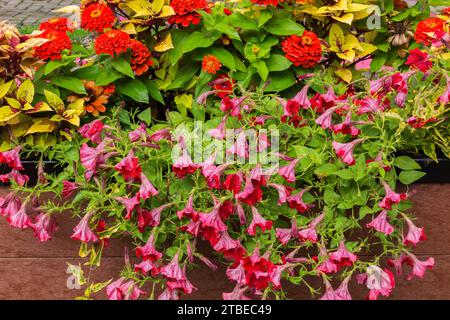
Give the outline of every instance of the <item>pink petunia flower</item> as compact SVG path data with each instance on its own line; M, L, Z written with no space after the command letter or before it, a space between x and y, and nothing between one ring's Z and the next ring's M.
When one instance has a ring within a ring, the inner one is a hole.
M263 218L256 208L256 207L252 206L252 221L248 228L247 229L247 233L253 236L255 236L256 232L256 228L259 227L263 233L272 228L272 221L267 220Z
M131 198L127 197L117 197L116 200L125 206L126 212L125 220L130 220L131 218L132 213L134 210L134 209L138 207L140 203L140 200L138 195L135 196Z
M291 190L290 188L283 185L275 184L268 184L268 186L275 188L278 192L279 199L278 201L278 205L281 205L287 202L288 198L290 195Z
M296 159L289 164L289 165L279 168L278 172L280 176L282 176L286 181L290 183L294 183L296 181L295 170L296 165L298 164L300 160L298 159Z
M226 134L226 124L228 116L224 116L221 121L218 127L213 129L208 130L208 133L210 136L220 140L222 140L225 138Z
M179 259L179 253L177 252L174 256L170 263L162 267L160 271L163 276L164 276L172 281L180 281L187 280L186 276L184 272L181 268L178 261Z
M77 189L78 191L78 186L76 183L65 180L61 183L63 183L62 196L66 199L73 195L73 194Z
M382 270L379 266L371 265L366 268L366 274L358 275L357 278L359 284L365 284L370 291L368 296L369 300L376 300L380 294L386 297L390 295L392 291L395 286L395 280L392 272L387 269Z
M58 227L54 218L49 214L44 213L40 213L35 219L34 223L30 225L34 232L34 236L40 240L38 241L45 242L51 240L52 236L56 231Z
M97 242L98 238L96 234L90 229L89 224L90 218L92 217L93 213L94 212L89 212L91 213L86 214L80 221L78 225L72 230L74 231L71 237L72 239L87 243L90 242Z
M347 249L344 241L341 241L339 245L338 250L334 252L329 255L332 261L340 266L351 266L357 261L358 257Z
M149 260L153 262L157 261L157 260L161 259L162 255L162 253L161 253L156 250L155 243L154 234L151 234L146 243L144 246L137 247L135 251L136 253L136 257L140 257L144 260Z
M124 178L126 180L133 180L138 179L141 177L142 169L140 165L139 166L139 161L137 157L136 158L132 149L127 156L120 162L114 167Z
M9 151L0 152L0 164L4 163L9 167L15 170L24 170L24 168L20 160L20 155L21 147L19 146Z
M429 59L429 54L417 48L414 49L409 51L409 55L405 63L405 64L410 66L411 67L419 70L425 73L429 70L430 70L433 64Z
M249 290L248 289L247 287L243 287L243 288L238 284L233 290L232 292L228 293L225 292L222 294L223 300L250 300L250 298L246 296L245 297L245 292Z
M431 257L424 261L419 260L416 256L410 253L408 253L405 259L406 263L410 266L412 267L412 269L411 273L407 275L407 280L410 280L416 277L423 279L424 276L427 269L431 270L434 266L435 263L434 258Z
M99 120L95 120L91 122L87 124L86 124L79 129L79 133L85 138L89 139L91 141L96 144L100 144L102 141L102 134L103 130L106 126Z
M376 218L366 225L366 227L375 229L377 231L385 234L386 235L390 235L394 231L394 227L388 222L387 217L387 211L383 209Z
M354 154L353 156L354 149L357 145L364 141L363 139L357 139L353 141L348 143L341 143L334 141L332 143L334 149L337 155L345 164L350 165L350 166L355 164Z
M26 213L28 202L23 202L18 211L10 211L8 217L7 215L7 220L11 227L19 228L21 229L25 229L31 226L32 224L31 218L28 216L27 211Z
M333 107L328 109L325 112L315 120L316 124L320 125L323 129L331 129L333 128L332 119L333 116L338 108L339 107Z
M142 171L140 175L141 185L139 191L139 198L145 200L150 198L150 197L158 195L158 191L149 180L143 172Z
M395 193L387 183L383 181L383 185L385 192L385 196L379 204L380 208L391 210L392 208L392 204L397 204L401 202L402 201L407 199L407 195L406 193L398 194L400 193Z
M307 204L303 201L303 197L304 193L308 190L305 189L301 191L294 195L290 195L287 199L290 208L295 209L300 213L303 213L312 208L313 208L313 205L309 204Z
M411 220L406 217L405 218L406 222L408 226L408 230L407 234L404 239L404 244L406 245L410 244L415 245L421 241L426 240L426 235L425 237L424 229L416 226L414 224Z
M179 219L181 219L185 217L188 218L192 218L195 214L196 216L196 211L194 210L193 203L193 196L192 194L189 198L187 203L184 209L177 211L177 215Z

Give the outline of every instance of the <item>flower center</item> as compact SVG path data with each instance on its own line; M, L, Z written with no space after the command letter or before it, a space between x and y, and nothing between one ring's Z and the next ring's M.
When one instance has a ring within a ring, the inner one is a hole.
M92 18L98 18L101 14L101 10L97 9L98 10L93 10L90 15Z
M301 41L302 43L302 45L311 45L312 43L312 39L310 37L306 36L304 36Z

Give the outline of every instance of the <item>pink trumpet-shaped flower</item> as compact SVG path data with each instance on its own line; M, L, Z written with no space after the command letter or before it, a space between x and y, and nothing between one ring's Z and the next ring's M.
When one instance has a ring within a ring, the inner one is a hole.
M272 228L272 221L267 220L263 218L256 208L252 206L252 216L253 218L251 223L247 229L247 233L253 236L255 236L257 227L261 228L261 231L264 232Z
M140 165L139 166L139 161L137 157L135 157L134 152L130 151L128 155L120 162L114 167L124 178L126 180L132 180L139 179L141 175L142 171L142 169Z
M208 134L213 137L217 139L222 140L225 138L226 134L226 123L228 116L224 116L218 127L213 129L208 130Z
M332 129L333 127L332 122L332 118L338 107L332 107L327 110L319 117L314 121L324 129Z
M339 287L335 290L335 294L341 299L339 300L352 300L352 298L348 289L348 285L351 278L351 276L349 276L344 279Z
M174 163L172 167L172 170L176 176L178 178L182 179L187 175L193 174L198 168L198 165L194 164L191 158L188 153L185 149L183 149L182 154Z
M351 266L357 261L358 257L347 249L344 241L341 241L339 245L338 250L334 252L329 255L332 261L340 266Z
M150 260L143 260L141 263L137 264L134 265L134 268L135 272L138 272L143 274L146 275L150 273L153 276L157 275L159 272L159 270L157 266Z
M283 167L281 167L278 171L279 175L283 177L286 181L290 183L294 183L296 180L295 172L295 168L298 163L301 160L297 159L293 161L288 165Z
M368 228L372 228L379 232L389 235L394 231L394 227L388 222L387 217L387 211L383 209L376 218L366 225Z
M317 225L324 219L324 212L317 217L311 221L307 228L298 231L297 237L298 237L300 241L310 241L314 243L318 241L317 231L316 230Z
M15 170L24 170L24 168L20 160L20 156L19 154L21 150L20 146L8 151L0 152L0 164L4 163L9 167Z
M245 270L242 264L239 264L237 267L233 268L228 268L226 272L227 278L230 280L236 281L238 285L245 285L246 283L246 275Z
M19 171L13 169L12 171L7 174L1 175L0 176L0 181L4 183L10 182L11 180L16 182L19 186L23 186L29 181L29 177L26 175L21 174Z
M19 228L21 229L25 229L31 226L32 222L26 211L27 207L27 202L25 202L19 207L21 208L17 211L11 211L7 217L7 220L11 227Z
M129 281L121 285L120 289L124 298L124 300L135 300L139 299L140 295L144 295L146 293L140 289L139 288L135 283L134 280L129 280Z
M171 290L170 288L166 288L161 294L158 298L158 300L168 301L172 301L179 300L179 291L177 290Z
M383 185L385 192L385 196L379 204L380 208L391 210L392 208L392 204L397 204L401 202L402 201L407 199L407 194L405 193L401 194L395 193L387 183L383 181Z
M51 240L52 236L56 231L58 227L55 220L51 215L44 213L40 213L35 219L34 223L30 225L34 232L34 236L40 240L38 241L45 242Z
M148 219L148 225L153 227L161 225L160 224L161 218L161 214L165 209L169 208L172 204L166 204L159 207L153 209L149 212Z
M63 183L62 196L66 199L73 195L74 192L78 189L78 185L76 183L65 180L61 183Z
M171 280L180 281L187 280L184 272L181 268L178 261L179 259L179 253L177 252L174 256L170 263L166 265L161 268L161 274L165 276L166 278Z
M185 208L179 211L177 211L177 215L179 219L181 219L185 217L188 218L192 218L196 213L193 206L193 195L190 195L190 196L186 205Z
M405 217L406 222L408 226L408 230L407 234L404 239L404 244L406 245L411 244L416 245L421 241L426 240L426 235L425 237L424 229L416 226L414 224L411 220Z
M249 300L251 299L246 296L245 297L245 293L248 289L247 287L243 287L243 288L238 284L233 290L232 292L228 293L225 292L222 294L223 300Z
M186 280L167 281L166 286L171 290L180 290L186 294L190 294L194 291L198 289L197 288L193 286L191 282L189 280L185 279Z
M140 257L144 260L149 260L153 262L157 261L158 260L162 257L162 253L161 253L156 250L155 243L154 234L151 234L145 245L136 248L136 257Z
M4 198L0 197L0 215L7 217L11 215L20 210L21 205L21 201L11 192L5 197Z
M129 132L128 136L131 142L139 142L137 141L148 142L150 139L150 137L147 131L147 126L145 123L141 123L139 127L136 129L130 132Z
M325 286L325 294L318 300L340 300L335 291L332 287L329 281L324 277L323 279Z
M71 237L72 239L87 243L90 242L97 242L98 238L96 234L90 229L89 224L90 218L92 217L93 213L94 212L89 212L91 213L86 214L80 221L78 225L73 229L74 232Z
M333 130L335 134L339 133L339 132L346 135L351 135L354 137L358 136L361 132L361 130L355 127L354 124L351 119L351 115L352 115L351 111L349 111L343 123L338 124L333 126Z
M145 200L150 198L150 197L158 195L158 191L149 180L143 172L142 171L140 175L141 185L139 191L139 198Z
M388 259L387 262L388 265L394 268L397 276L400 276L402 273L403 264L406 262L406 256L402 253L401 255L396 258L392 259Z
M362 139L357 139L353 141L348 143L340 143L335 141L334 140L332 144L335 151L338 157L341 158L344 163L348 165L353 165L355 164L355 160L353 154L354 148L364 140Z
M172 136L169 130L167 129L162 129L153 133L148 139L156 143L157 143L162 140L172 140Z
M307 109L312 106L311 105L310 101L307 94L309 89L309 85L305 85L300 92L297 93L292 100L293 101L297 103L304 109Z
M227 225L223 222L220 216L220 208L221 204L217 202L214 207L212 211L209 213L201 213L200 216L200 220L203 227L209 227L214 229L215 231L220 232L226 231L228 229Z
M295 195L291 195L287 198L287 202L288 202L290 208L295 209L300 213L303 213L313 207L313 205L307 204L303 201L303 197L304 193L308 190L304 189Z
M359 284L366 284L367 288L370 290L368 298L371 300L376 300L380 294L386 297L390 295L392 291L395 286L395 281L394 276L390 270L386 269L382 270L380 267L373 265L367 267L366 274L358 275L357 278Z
M279 205L281 205L287 202L287 200L290 195L290 188L287 187L283 185L275 184L268 184L268 186L275 188L278 192L279 197L278 204Z
M292 221L291 228L276 228L276 236L279 241L284 245L286 245L293 237L297 237L298 233L298 231L295 218L292 218Z
M125 206L126 212L125 220L130 220L131 218L132 212L133 212L135 208L139 206L140 202L138 195L135 196L131 198L127 197L117 197L116 200Z
M91 122L87 124L86 124L79 129L79 132L83 137L88 139L94 143L99 144L102 142L102 132L105 127L105 125L99 120L95 120Z
M113 282L106 287L106 293L108 297L109 300L123 300L124 298L123 293L121 287L122 286L125 279L123 278L119 278L119 279Z
M412 269L411 273L407 275L407 280L410 280L416 277L423 279L424 276L427 269L431 270L434 266L435 263L434 258L431 257L424 261L419 260L416 256L410 253L408 253L405 259L406 263L410 266L412 267Z
M228 154L236 154L238 157L243 158L248 158L249 156L249 147L246 136L245 131L241 131L237 136L235 143L225 152Z

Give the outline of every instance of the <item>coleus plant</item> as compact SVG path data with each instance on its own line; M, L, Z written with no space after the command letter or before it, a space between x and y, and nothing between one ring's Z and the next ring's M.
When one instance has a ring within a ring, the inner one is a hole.
M409 204L407 192L396 191L401 183L408 185L423 176L417 163L407 156L395 156L396 151L405 150L426 131L448 127L448 83L445 72L425 62L433 71L425 74L418 70L425 61L412 63L412 70L400 73L387 68L378 79L365 81L339 94L329 85L322 94L309 96L310 85L321 80L316 76L304 77L304 88L292 98L286 99L259 90L239 92L237 88L222 98L219 107L211 110L211 119L201 121L202 129L194 119L176 112L169 113L167 122L134 124L132 130L123 129L123 109L114 107L112 116L98 119L83 126L73 140L56 146L52 156L65 166L64 173L51 175L40 171L38 185L26 188L18 176L22 168L18 149L0 153L0 162L12 168L2 179L13 181L13 191L0 201L0 211L13 227L32 229L41 241L48 241L55 230L57 215L69 210L81 218L71 237L81 243L80 254L92 266L100 266L102 252L108 250L108 241L113 238L132 237L136 262L133 267L128 259L119 277L104 283L87 283L80 268L71 266L86 288L84 298L90 298L92 293L104 289L110 299L136 299L140 298L177 299L196 290L196 284L189 281L185 273L200 261L214 270L220 262L227 266L226 277L237 285L232 292L223 292L223 299L272 298L288 298L282 284L287 280L324 299L351 300L348 284L353 279L368 287L368 299L390 295L405 263L412 268L406 279L421 278L434 266L434 259L419 260L412 252L413 247L425 238L424 229L415 225L414 219L407 211ZM207 257L196 249L200 241L206 242L217 255ZM54 191L57 201L40 202L40 195ZM322 290L310 283L310 276L323 280ZM424 79L435 86L414 85ZM198 103L205 104L206 95ZM260 160L251 162L254 155ZM263 161L268 157L277 161Z

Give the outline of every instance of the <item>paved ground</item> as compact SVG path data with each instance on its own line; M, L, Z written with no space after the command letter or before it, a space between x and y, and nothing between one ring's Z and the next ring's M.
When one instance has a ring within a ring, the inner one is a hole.
M6 20L19 25L25 25L36 24L45 19L55 15L50 12L54 9L60 8L68 5L79 4L80 0L0 0L0 21Z

